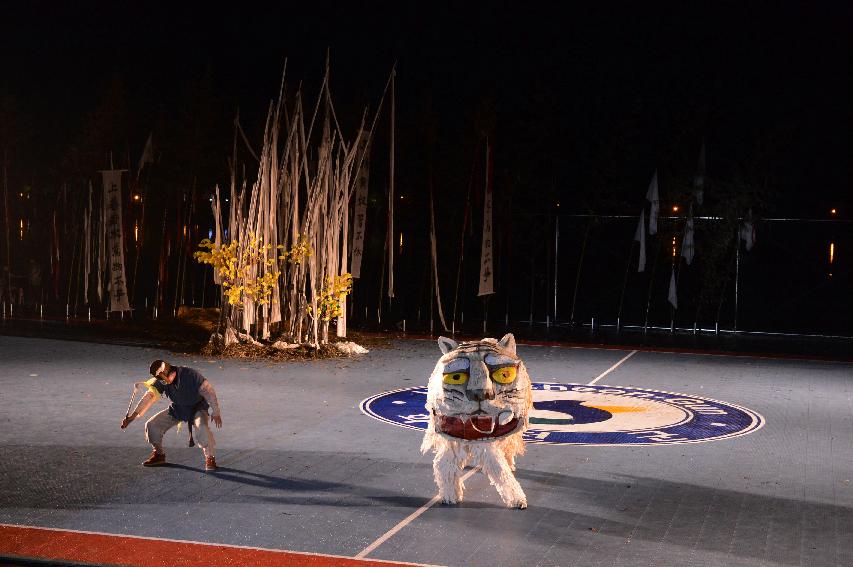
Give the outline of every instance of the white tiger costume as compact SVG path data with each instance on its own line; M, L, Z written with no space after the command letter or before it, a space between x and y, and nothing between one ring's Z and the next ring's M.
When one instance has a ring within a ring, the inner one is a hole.
M533 404L531 382L524 364L517 356L514 336L508 333L500 341L490 338L460 344L441 336L437 341L443 354L429 379L426 407L430 420L421 448L422 452L435 451L434 476L443 504L456 504L463 500L462 470L468 464L479 466L495 487L506 506L523 509L527 507L526 496L514 475L515 457L524 453L523 432L528 428L528 413Z

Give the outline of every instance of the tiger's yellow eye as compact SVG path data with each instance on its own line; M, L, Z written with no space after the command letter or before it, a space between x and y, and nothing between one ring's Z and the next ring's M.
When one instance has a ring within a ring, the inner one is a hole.
M469 375L467 372L454 372L450 373L443 374L443 381L445 384L458 385L464 384L468 381Z
M491 378L496 382L503 384L507 384L511 383L516 379L517 373L517 369L511 366L509 367L505 367L494 370L491 374Z

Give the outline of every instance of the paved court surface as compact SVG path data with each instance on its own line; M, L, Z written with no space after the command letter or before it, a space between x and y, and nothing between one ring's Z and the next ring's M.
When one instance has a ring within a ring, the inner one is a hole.
M212 564L342 564L340 557L440 565L679 566L853 565L853 364L657 352L614 350L518 346L534 381L635 387L710 398L749 408L764 417L764 427L737 438L689 444L622 446L530 445L516 472L531 505L524 511L505 509L483 475L475 474L466 483L466 501L458 507L428 506L435 493L430 457L419 454L421 433L374 420L360 412L359 401L384 391L423 385L440 352L433 341L401 341L358 358L307 363L274 363L179 357L152 349L0 336L0 525L0 555L26 555L107 564L193 564L203 557ZM147 470L138 465L148 454L140 421L119 430L133 381L144 378L150 361L162 357L200 369L217 388L223 411L224 428L217 431L219 472L203 472L201 453L171 431L167 438L168 467ZM240 550L259 554L283 550L312 555L233 559ZM103 555L84 555L94 538L102 538ZM65 531L21 530L14 525Z

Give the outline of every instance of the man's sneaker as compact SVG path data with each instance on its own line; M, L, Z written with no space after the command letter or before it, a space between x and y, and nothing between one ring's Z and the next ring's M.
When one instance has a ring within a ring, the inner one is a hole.
M166 464L165 453L159 453L156 451L152 451L151 455L144 461L142 463L143 466L150 467L158 466Z
M217 470L217 465L214 456L210 456L205 458L205 469L206 471L210 471Z

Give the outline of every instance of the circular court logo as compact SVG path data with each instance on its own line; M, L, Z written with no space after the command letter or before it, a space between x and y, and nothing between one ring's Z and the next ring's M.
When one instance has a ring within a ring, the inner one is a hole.
M652 445L702 442L740 436L759 429L765 422L761 415L744 407L703 397L633 387L548 383L533 383L533 408L530 414L530 426L525 435L526 441L533 443L587 445ZM416 429L426 429L429 417L424 408L427 390L424 386L381 393L362 401L361 410L367 415L395 425Z

